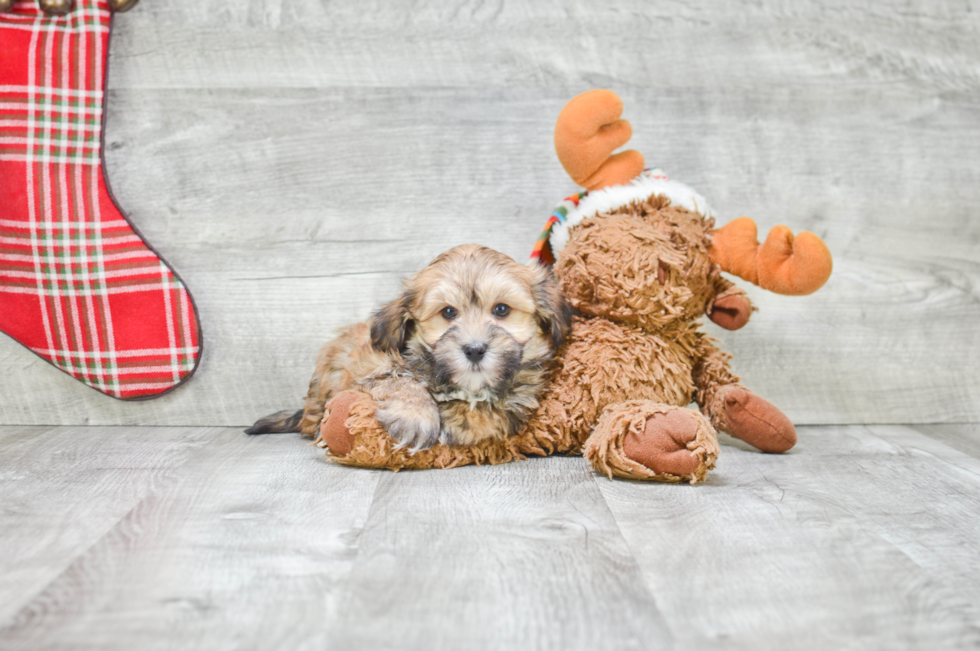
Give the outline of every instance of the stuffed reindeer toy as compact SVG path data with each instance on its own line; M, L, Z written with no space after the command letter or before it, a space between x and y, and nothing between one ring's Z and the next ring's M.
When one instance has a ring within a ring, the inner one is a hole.
M712 211L697 192L655 170L644 170L644 156L632 150L610 155L632 137L629 123L621 119L622 103L612 91L594 90L572 99L558 116L554 137L557 154L567 173L586 190L567 199L555 210L532 256L533 264L552 265L560 290L576 312L540 402L522 430L469 445L436 444L416 451L397 444L375 417L377 407L370 395L339 383L308 397L301 430L325 448L330 459L342 464L374 468L449 468L468 464L499 463L548 454L583 454L595 469L609 476L673 482L703 480L718 456L717 431L724 431L765 452L784 452L796 443L795 427L779 409L741 384L729 365L730 357L698 328L702 315L731 331L745 326L754 308L743 291L721 275L724 271L778 294L803 295L817 291L830 276L833 261L825 244L811 232L794 236L786 226L775 227L760 246L753 220L742 217L715 231ZM686 407L695 400L701 412Z

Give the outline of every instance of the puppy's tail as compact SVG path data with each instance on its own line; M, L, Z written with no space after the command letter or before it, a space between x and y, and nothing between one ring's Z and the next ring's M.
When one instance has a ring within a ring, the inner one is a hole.
M287 410L277 412L259 419L249 428L243 431L247 434L252 435L261 434L276 433L299 432L299 424L303 415L303 409L297 411Z

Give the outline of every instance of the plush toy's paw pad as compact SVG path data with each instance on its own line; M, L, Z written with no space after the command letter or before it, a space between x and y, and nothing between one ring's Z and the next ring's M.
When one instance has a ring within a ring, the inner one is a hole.
M353 448L354 436L346 425L352 404L361 396L354 392L342 392L334 397L328 405L329 415L321 421L318 443L325 444L333 454L341 456L349 454Z
M744 441L765 452L779 453L787 451L796 444L797 438L794 425L783 412L766 400L740 387L733 387L724 394L725 415L728 422L727 430L729 434Z
M714 303L708 316L711 321L728 330L737 330L747 324L752 312L752 306L745 294L731 294L727 296L719 297Z
M666 413L656 413L649 418L642 434L633 431L629 432L623 442L623 451L631 459L645 466L656 473L667 473L680 476L690 475L696 471L700 463L699 457L686 446L696 438L699 423L693 413L685 410L677 410Z

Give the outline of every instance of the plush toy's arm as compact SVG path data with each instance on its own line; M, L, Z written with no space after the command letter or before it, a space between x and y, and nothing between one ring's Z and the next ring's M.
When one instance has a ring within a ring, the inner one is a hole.
M557 452L578 452L582 443L571 434L570 420L561 401L554 397L545 397L537 413L519 434L498 440L486 440L474 445L462 446L450 446L438 443L429 448L412 452L407 447L399 446L375 417L378 405L369 394L357 391L343 391L331 400L325 411L326 415L319 427L318 445L327 449L328 458L340 464L370 468L409 469L450 468L473 464L499 464L534 456L543 456Z
M748 297L743 290L726 279L719 274L715 281L715 294L706 307L706 314L714 323L728 330L737 330L747 324L752 313L755 309Z
M449 468L473 464L494 464L524 458L513 441L487 441L471 446L448 446L438 443L424 450L412 451L396 442L374 416L378 406L369 394L355 391L346 391L337 395L327 407L327 414L320 426L320 437L316 444L327 449L328 459L341 464L369 468L384 468L393 470L410 469Z

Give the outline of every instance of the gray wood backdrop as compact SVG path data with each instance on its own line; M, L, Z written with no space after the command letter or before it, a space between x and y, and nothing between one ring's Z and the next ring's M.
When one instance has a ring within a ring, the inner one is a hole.
M450 246L474 240L524 260L553 204L574 190L551 150L552 121L568 98L591 87L611 87L623 97L636 134L631 144L671 175L704 193L724 220L748 213L766 230L779 222L822 235L835 255L835 275L811 298L787 298L749 289L760 310L743 332L719 333L747 384L782 407L797 423L963 422L980 418L980 2L957 0L891 0L869 3L811 0L535 2L243 0L148 0L116 20L111 51L106 159L112 188L135 224L186 280L199 306L205 337L204 359L194 379L171 394L150 402L126 403L102 396L53 368L8 338L0 338L0 424L245 425L261 414L300 404L316 350L334 328L362 318L395 294L399 279Z

